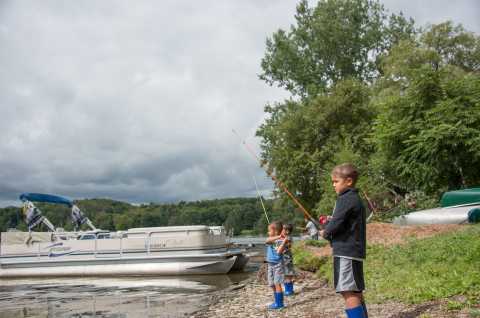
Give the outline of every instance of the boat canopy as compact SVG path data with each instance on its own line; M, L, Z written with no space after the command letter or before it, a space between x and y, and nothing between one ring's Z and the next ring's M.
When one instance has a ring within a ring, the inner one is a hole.
M471 188L467 189L453 191L445 192L442 197L440 202L442 207L449 207L462 205L479 204L480 202L480 188Z
M92 223L76 205L70 200L60 196L48 194L34 193L24 193L20 195L20 199L24 204L24 212L29 230L43 222L45 224L53 231L55 231L53 226L41 213L41 211L31 202L36 202L60 204L66 205L71 208L71 214L72 222L75 228L79 227L83 224L87 224L92 230L96 230L95 226Z
M63 204L68 206L70 207L74 206L72 201L60 196L52 195L48 194L32 193L24 193L20 195L20 200L24 202L28 201L35 202L52 203L59 204Z

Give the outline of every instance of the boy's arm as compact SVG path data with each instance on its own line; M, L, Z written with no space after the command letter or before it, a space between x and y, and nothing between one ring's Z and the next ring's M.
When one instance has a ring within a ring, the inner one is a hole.
M339 200L336 205L335 210L330 220L327 224L325 230L320 233L324 238L328 239L339 230L347 218L348 214L352 207L352 203L348 200Z
M275 236L269 237L267 238L265 244L271 244L275 242L276 240L280 239L281 236L279 235L280 236Z
M286 238L276 250L278 254L283 254L285 250L286 245L288 241Z

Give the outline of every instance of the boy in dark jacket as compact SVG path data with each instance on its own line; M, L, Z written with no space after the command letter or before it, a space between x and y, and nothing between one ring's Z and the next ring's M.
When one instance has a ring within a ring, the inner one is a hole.
M342 164L334 168L331 174L332 182L334 188L338 196L332 217L326 226L325 230L321 231L320 235L330 241L333 249L334 263L334 282L337 293L341 293L345 301L346 313L348 318L361 318L368 317L367 309L363 297L363 291L365 287L363 273L363 262L366 256L366 212L355 186L358 176L357 168L350 164Z

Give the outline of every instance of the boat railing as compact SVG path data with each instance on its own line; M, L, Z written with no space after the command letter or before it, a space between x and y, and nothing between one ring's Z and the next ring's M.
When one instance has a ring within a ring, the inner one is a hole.
M136 231L135 234L145 234L145 248L147 256L151 255L152 247L152 236L155 234L163 234L166 232L163 230L155 230L153 231ZM127 234L127 230L122 232L117 232L119 240L119 257L123 257L124 252L123 247L124 247L123 240ZM209 234L214 235L222 235L225 233L221 229L221 227L215 227L209 230ZM98 242L99 240L97 235L95 235L95 252L94 254L96 258L98 254ZM173 236L171 237L161 237L166 240L171 239L177 238ZM189 232L188 230L185 232Z
M46 255L60 257L63 256L71 255L72 251L67 249L61 250L66 247L74 248L74 245L61 244L59 243L70 241L79 241L86 242L81 245L77 245L77 251L89 252L95 258L123 257L130 254L131 250L134 250L135 255L144 255L148 256L159 249L168 248L170 242L180 238L176 235L165 235L166 230L158 229L160 230L153 229L151 230L128 232L129 231L105 232L52 232L49 240L35 241L28 243L30 251L38 259L43 259ZM219 240L220 236L225 236L225 231L223 227L212 227L208 230L209 242L226 242L227 238ZM125 242L124 239L134 239L138 243ZM89 238L83 238L83 235L89 235ZM104 245L103 242L111 242ZM186 233L191 232L187 229ZM1 253L4 252L2 248ZM154 235L162 234L158 236Z

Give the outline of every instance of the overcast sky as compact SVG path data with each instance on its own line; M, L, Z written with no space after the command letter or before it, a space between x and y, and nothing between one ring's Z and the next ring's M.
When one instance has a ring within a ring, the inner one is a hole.
M15 203L21 192L39 192L59 194L72 198L106 197L133 202L160 202L256 195L252 175L256 176L263 193L268 193L272 185L231 132L233 127L252 144L257 145L254 132L263 119L263 107L268 102L278 101L288 96L283 90L269 87L258 78L266 37L279 28L287 28L292 22L297 1L260 0L214 1L0 1L0 206ZM388 0L383 3L394 12L401 10L422 25L450 19L463 24L467 29L479 33L480 1L400 1Z

